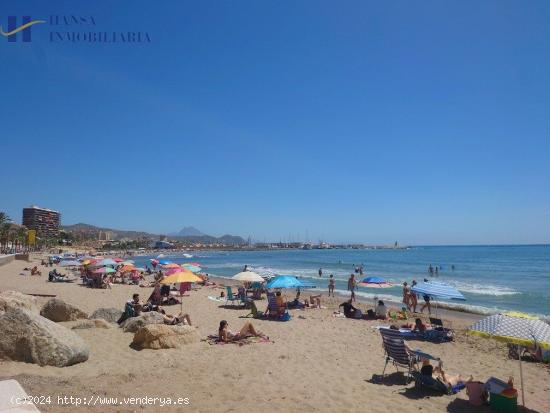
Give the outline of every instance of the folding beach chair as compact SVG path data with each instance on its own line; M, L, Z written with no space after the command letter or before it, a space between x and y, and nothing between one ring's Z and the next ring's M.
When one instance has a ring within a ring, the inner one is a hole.
M239 302L241 301L239 297L234 296L233 293L232 289L230 286L226 286L226 306L228 302L231 302L232 305L236 305L234 304L236 301Z
M386 358L386 361L382 375L383 378L388 363L391 361L398 371L399 371L398 367L401 366L407 368L407 382L412 378L411 372L418 360L417 356L409 352L405 344L404 339L400 331L387 328L380 328L379 330L382 337Z
M263 318L265 317L264 313L258 310L256 305L254 301L251 301L250 304L250 308L251 312L244 317L248 317L251 315L256 319Z

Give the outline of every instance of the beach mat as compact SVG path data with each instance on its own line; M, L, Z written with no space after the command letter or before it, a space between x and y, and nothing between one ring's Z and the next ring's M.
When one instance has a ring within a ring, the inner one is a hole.
M213 301L225 303L226 301L226 299L224 298L209 296L208 295L208 299L212 300Z
M28 404L28 396L26 392L16 380L11 379L0 381L0 413L17 413L40 412L34 404ZM11 403L16 397L20 403L25 403L23 404Z
M250 336L242 338L241 339L227 342L220 341L217 335L209 335L206 339L202 339L212 345L236 344L240 346L258 343L275 343L269 337L265 335L255 336Z

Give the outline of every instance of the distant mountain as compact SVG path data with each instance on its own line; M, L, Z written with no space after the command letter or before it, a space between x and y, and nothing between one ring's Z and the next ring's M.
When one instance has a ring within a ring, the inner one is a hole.
M111 232L110 238L115 240L126 239L132 239L134 240L147 238L153 240L159 239L159 235L138 231L127 231L107 228L103 228L92 225L81 223L62 226L62 229L79 236L79 238L92 239L99 239L99 232ZM210 236L203 233L193 227L187 227L176 233L168 234L169 240L176 240L185 243L220 244L231 245L243 245L247 243L241 236L225 235L218 237Z
M190 226L189 227L185 227L178 232L169 233L168 235L171 236L179 236L183 237L196 236L198 237L206 235L194 227Z

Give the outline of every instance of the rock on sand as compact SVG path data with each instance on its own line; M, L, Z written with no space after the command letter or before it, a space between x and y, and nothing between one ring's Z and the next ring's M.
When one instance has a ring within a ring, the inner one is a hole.
M73 321L83 318L88 318L88 315L84 312L76 307L61 300L56 298L52 298L41 308L40 314L45 317L54 322Z
M15 291L5 291L0 293L0 314L8 311L12 309L25 309L33 313L39 314L37 299L35 297L28 295Z
M60 367L68 366L87 360L89 355L89 347L80 337L70 330L43 317L23 309L14 309L0 315L0 358L11 360L28 362L38 364L42 366L48 365Z
M164 319L163 315L154 311L144 313L139 316L130 318L124 321L121 325L124 332L130 332L135 333L140 328L150 324L164 324Z
M196 328L184 325L175 325L175 326L160 324L152 324L142 327L135 333L132 344L138 348L156 349L179 348L191 343L195 343L200 340Z
M103 319L110 323L116 323L122 315L124 311L114 308L100 308L91 313L90 319Z

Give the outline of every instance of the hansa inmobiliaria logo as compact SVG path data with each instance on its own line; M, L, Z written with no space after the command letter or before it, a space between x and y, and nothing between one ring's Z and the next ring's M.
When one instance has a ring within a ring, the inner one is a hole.
M37 38L53 43L151 43L151 38L149 32L127 30L129 31L112 31L99 27L94 16L57 15L50 15L48 20L40 19L34 19L30 16L7 16L7 27L2 20L0 24L0 35L6 38L8 42L16 42L20 39L23 42L31 42ZM8 30L4 30L5 26Z

